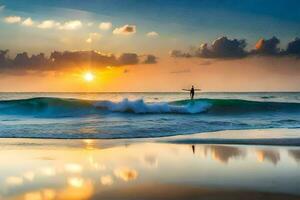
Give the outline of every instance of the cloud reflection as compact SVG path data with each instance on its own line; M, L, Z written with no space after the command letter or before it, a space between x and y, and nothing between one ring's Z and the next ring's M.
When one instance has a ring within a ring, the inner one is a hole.
M104 185L109 186L113 184L113 180L111 176L109 175L105 175L107 176L102 176L100 180L102 185Z
M280 155L278 151L272 150L268 149L270 150L268 150L261 149L256 151L258 161L262 162L266 160L274 164L275 166L280 160Z
M121 167L123 168L118 168L114 170L114 172L115 176L127 182L128 181L134 180L138 177L138 173L135 169L131 169L126 167Z
M34 177L35 177L35 173L31 171L27 171L29 172L25 172L23 175L24 178L29 181L33 181Z
M65 169L67 172L74 173L80 173L82 170L82 166L80 164L74 163L69 163L65 165Z
M29 192L24 195L24 200L52 200L56 198L56 194L55 190L51 189L44 189L40 191Z
M151 154L146 154L145 156L144 154L143 161L144 163L147 167L152 168L156 168L158 166L158 162L157 155Z
M94 192L94 187L91 181L89 180L85 180L82 178L78 177L74 177L69 179L71 182L71 184L67 187L57 192L57 197L54 199L62 199L75 200L79 200L90 199L92 196Z
M7 177L5 181L6 183L7 184L13 186L22 185L23 183L23 178L21 177L13 176L9 176L11 177Z
M78 187L76 188L82 187L82 186L84 182L84 180L82 178L78 177L72 177L68 179L68 185L74 187Z
M56 174L56 170L54 168L50 167L43 167L45 168L41 168L41 173L46 176L55 176Z
M246 153L241 149L236 147L230 146L224 146L206 145L208 146L204 146L204 156L205 154L206 156L209 151L213 160L219 161L223 163L228 163L229 160L233 158L244 157L245 157Z
M288 152L290 156L294 158L296 162L300 162L300 150L289 150Z

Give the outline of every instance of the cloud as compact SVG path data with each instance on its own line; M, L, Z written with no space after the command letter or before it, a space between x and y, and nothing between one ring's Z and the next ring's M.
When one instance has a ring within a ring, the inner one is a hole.
M99 28L102 30L108 30L112 28L112 23L110 22L103 22L99 24Z
M22 25L27 26L33 26L34 24L33 20L29 17L30 18L25 19L22 23Z
M82 22L78 20L74 20L72 21L68 21L59 26L59 29L64 30L76 30L82 27Z
M5 22L10 24L17 23L21 22L21 17L19 16L8 16L4 18L4 20Z
M213 42L209 48L209 44L202 44L199 49L196 50L196 56L202 57L213 58L240 58L245 56L246 54L245 48L246 46L246 41L244 40L233 39L229 39L226 37L220 37Z
M131 35L136 33L136 26L134 25L128 25L128 24L121 27L117 28L116 27L113 31L113 34L120 35Z
M123 53L119 58L119 62L125 64L123 65L128 65L137 64L139 62L138 55L134 53Z
M201 44L200 47L192 49L190 52L183 52L179 50L172 50L169 54L173 57L183 57L188 58L192 57L213 58L240 58L244 57L248 54L245 50L246 45L246 41L244 40L233 39L229 39L226 37L221 37L217 39L210 45L206 43Z
M206 43L201 44L198 48L193 48L189 51L185 52L180 50L171 50L169 54L172 57L179 57L188 58L195 57L217 59L233 59L242 58L250 56L275 56L279 57L288 56L293 56L300 57L300 38L295 38L293 41L289 42L286 49L279 49L280 40L275 36L269 39L263 39L258 40L256 44L254 49L248 51L245 49L247 44L246 40L230 39L224 36L217 39L210 45Z
M288 43L287 48L284 52L285 55L293 55L300 56L300 38L295 38L294 40Z
M35 28L36 27L42 29L47 29L56 28L60 30L75 30L80 29L83 25L83 24L80 20L76 20L66 21L62 23L54 20L48 19L50 20L45 20L39 23L35 23L30 16L21 23L21 25L26 26L32 26L36 24ZM4 21L7 23L13 24L16 23L20 23L22 20L22 18L18 16L9 16L4 19Z
M60 24L58 23L53 20L46 20L44 21L37 25L39 26L36 27L43 29L48 29L53 28L58 25Z
M134 53L124 53L119 56L116 56L112 54L104 54L100 52L96 51L53 51L48 58L42 53L29 56L27 52L18 53L14 58L10 58L8 54L9 50L0 50L0 73L4 73L21 74L25 72L31 71L35 72L40 71L57 71L62 69L73 68L84 65L88 64L93 66L96 68L103 68L107 66L116 66L135 65L141 63L146 63L142 60L139 58L144 56L149 59L147 64L154 64L153 60L152 55L146 55L140 56Z
M169 54L170 54L171 57L185 57L188 58L193 56L188 53L185 53L180 50L171 50Z
M153 55L147 55L145 60L142 62L145 64L153 64L157 63L157 57Z
M153 32L148 32L146 35L147 37L154 38L158 37L160 35L156 32L152 31Z
M259 40L258 41L255 46L255 48L256 49L252 50L252 53L259 55L278 55L280 52L280 48L279 50L278 46L280 42L280 41L277 37L273 37L269 39L263 39L263 38Z
M4 66L8 65L7 64L8 58L7 60L9 50L0 50L0 63Z
M98 33L90 33L88 38L86 40L87 43L91 43L97 41L101 38L101 35Z

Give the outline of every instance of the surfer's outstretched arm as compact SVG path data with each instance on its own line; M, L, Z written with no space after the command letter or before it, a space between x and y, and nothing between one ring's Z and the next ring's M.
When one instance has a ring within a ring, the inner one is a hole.
M190 91L190 89L181 89L184 91Z

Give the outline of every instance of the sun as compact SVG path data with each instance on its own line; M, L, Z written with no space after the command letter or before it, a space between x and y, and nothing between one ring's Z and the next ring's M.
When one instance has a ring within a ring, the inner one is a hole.
M83 76L84 80L88 82L90 82L94 80L94 74L91 72L86 72Z

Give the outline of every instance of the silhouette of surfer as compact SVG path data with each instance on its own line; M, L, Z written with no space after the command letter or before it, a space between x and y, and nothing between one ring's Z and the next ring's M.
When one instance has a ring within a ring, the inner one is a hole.
M193 85L190 91L190 97L192 101L194 98L195 90Z
M185 91L189 91L190 93L190 97L192 101L194 99L195 91L200 91L200 89L195 89L193 85L192 88L190 90L186 89L182 89Z

